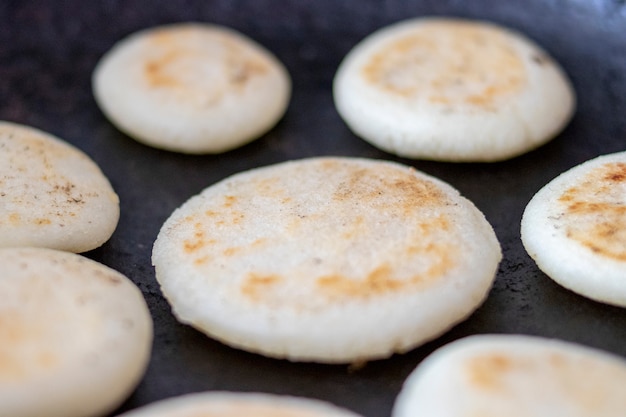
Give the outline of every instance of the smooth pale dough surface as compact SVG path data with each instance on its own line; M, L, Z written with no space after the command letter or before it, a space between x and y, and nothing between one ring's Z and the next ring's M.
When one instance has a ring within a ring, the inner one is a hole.
M626 361L620 357L573 343L521 335L480 335L458 340L439 349L424 360L407 379L394 405L392 417L426 416L449 417L544 417L549 416L572 417L622 417L626 408Z
M109 239L117 227L120 213L118 196L96 163L80 150L52 135L30 127L7 122L0 122L0 247L19 246L44 247L74 252L84 252L99 247Z
M137 140L151 146L186 153L219 153L238 147L259 137L273 127L286 111L291 92L290 77L281 62L265 48L236 31L220 26L196 23L184 23L146 29L124 38L102 57L93 73L93 91L97 102L104 113L118 128Z
M15 417L92 417L105 415L117 407L128 397L143 375L150 356L152 340L152 321L146 304L139 289L123 275L103 265L73 253L41 248L2 248L0 252L0 295L0 405L1 415Z
M406 157L447 161L498 161L516 156L542 145L560 132L571 118L575 105L574 92L565 74L556 62L536 44L520 34L487 22L445 18L418 18L400 22L378 30L359 43L345 57L336 74L334 82L334 98L338 112L354 133L382 150Z
M216 391L190 394L159 401L123 414L117 417L239 417L244 416L267 417L359 417L358 414L323 401L297 397L259 393L247 393L225 392Z
M478 209L449 185L405 166L389 162L361 159L323 157L286 162L241 173L210 186L177 209L164 224L154 244L153 257L157 279L177 318L230 345L270 356L298 361L349 362L386 357L396 352L403 352L439 335L469 315L482 302L490 288L501 256L500 247L492 228Z
M592 299L617 306L626 307L626 151L601 156L581 164L563 173L543 187L529 202L524 212L521 223L521 237L525 248L541 270L559 284L577 293Z

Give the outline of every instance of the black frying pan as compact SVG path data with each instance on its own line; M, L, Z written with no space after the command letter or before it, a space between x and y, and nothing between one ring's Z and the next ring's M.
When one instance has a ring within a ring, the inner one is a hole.
M7 0L0 3L0 119L31 125L57 135L85 150L101 167L120 195L122 212L118 229L106 245L85 255L119 270L140 286L150 306L155 326L154 352L144 380L119 411L131 409L159 399L190 392L209 390L261 391L324 399L368 416L389 416L394 400L406 376L427 355L441 345L464 336L479 333L524 333L573 341L626 356L626 310L590 301L559 287L541 273L522 248L518 227L525 204L538 189L562 171L597 155L626 150L626 4L619 0L475 0L471 1L443 0L404 1L344 0L157 1ZM209 185L235 172L284 160L319 155L345 155L388 159L408 164L451 183L478 206L494 226L505 254L494 286L485 304L471 317L435 341L403 355L369 363L361 369L275 360L229 348L176 321L159 291L150 262L151 246L162 223L177 206ZM578 109L572 122L556 140L530 153L508 161L489 164L454 164L406 160L379 151L350 133L334 109L331 93L332 77L342 57L364 36L391 22L420 15L450 15L491 20L523 32L547 49L566 69L578 93ZM230 26L250 36L275 52L290 70L294 84L293 98L286 116L274 130L252 144L219 156L186 156L145 147L119 132L102 116L91 95L90 72L102 54L124 35L154 25L188 20L207 21Z

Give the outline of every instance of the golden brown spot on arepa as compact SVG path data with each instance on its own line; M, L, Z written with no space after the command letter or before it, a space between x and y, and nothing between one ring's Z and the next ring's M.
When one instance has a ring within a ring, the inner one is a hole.
M208 217L215 217L219 215L219 212L218 212L214 210L206 210L204 214Z
M511 47L507 38L497 30L491 27L469 22L445 21L426 23L412 33L388 43L363 66L362 73L367 83L390 93L405 97L421 97L434 104L448 105L458 103L484 108L492 108L500 98L518 93L525 85L527 76L523 60Z
M206 234L203 228L202 223L198 222L194 224L194 230L191 238L184 240L183 245L184 250L188 253L192 253L197 251L206 246L210 241L206 238Z
M624 191L618 191L619 187L626 188L626 163L609 163L597 168L587 174L578 186L569 187L557 200L564 205L563 221L566 228L566 236L577 241L598 255L621 261L626 261L626 200L624 196Z
M345 227L341 235L342 238L347 240L354 239L358 237L360 232L364 231L364 229L367 229L367 225L363 217L364 216L356 215L350 225L350 227Z
M561 354L555 352L549 355L549 361L552 366L556 368L561 368L565 367L567 363L567 359Z
M234 255L241 251L243 249L240 247L229 247L223 251L223 255L229 257Z
M437 95L432 95L428 97L429 102L430 102L434 104L451 104L451 99L448 97Z
M405 284L400 280L394 279L391 275L392 270L389 265L381 265L362 280L351 279L340 275L335 275L323 276L317 279L318 288L328 295L348 297L363 298L390 292L401 288Z
M443 206L449 202L449 198L432 182L415 176L412 170L400 170L388 167L381 167L377 170L363 169L352 170L346 175L346 179L339 184L334 194L335 199L341 201L355 202L359 204L371 204L379 208L389 208L404 213L414 212L417 208Z
M604 179L607 181L618 183L626 183L626 163L614 163L606 173Z
M293 196L287 195L286 192L285 185L281 181L281 177L272 176L254 179L252 183L254 189L255 195L261 198L269 198L273 200L280 200L284 204L290 204L293 200Z
M424 245L416 244L407 248L408 255L423 259L429 264L424 270L407 278L394 276L395 272L393 267L387 264L380 265L364 277L349 277L336 274L319 277L316 281L317 287L324 295L336 298L368 298L400 291L408 291L413 288L421 288L435 283L438 279L455 266L453 255L458 249L452 245L436 244L432 242Z
M151 86L156 88L163 87L181 87L182 85L181 81L176 76L176 74L168 70L168 66L172 65L176 60L180 60L184 56L181 50L172 50L154 59L147 61L144 68L146 80Z
M212 258L207 255L206 255L194 259L194 265L199 266L200 266L207 263Z
M35 367L39 369L45 369L50 368L57 364L58 358L43 347L37 348L31 352L29 350L44 332L37 324L25 320L18 314L13 314L4 310L0 316L0 381L10 381L23 378L27 376L29 372L29 368ZM30 357L32 361L24 361L24 357Z
M503 380L507 374L521 365L507 356L499 354L490 354L472 358L466 365L468 374L471 384L477 388L491 390L504 388Z
M273 286L283 281L283 278L277 275L265 275L254 273L249 273L246 277L241 285L241 292L245 295L254 299L262 297L266 292L271 290Z
M225 208L229 208L233 206L237 201L237 197L232 195L228 195L224 197L225 203L224 201L224 206Z
M325 238L336 235L336 243L345 245L346 250L350 250L350 242L357 242L361 239L377 239L372 234L385 222L410 221L407 234L398 241L398 249L393 250L393 256L398 256L402 259L415 259L415 266L401 272L392 264L374 265L365 275L336 273L318 274L322 271L308 271L315 289L326 298L362 298L431 285L455 266L454 258L459 248L454 244L442 237L449 232L451 221L444 212L417 218L415 213L424 210L429 213L436 213L441 208L454 203L434 182L416 176L413 169L399 169L392 166L380 165L374 170L363 167L344 167L334 159L320 162L320 170L329 170L338 181L337 186L329 187L329 196L332 201L333 210L302 211L302 207L297 202L285 208L285 232L289 234L313 228ZM271 198L278 198L283 191L281 187L275 186L273 181L258 181ZM378 219L372 219L372 212L385 213ZM249 294L259 294L253 291L245 291ZM245 245L246 250L251 249L250 245ZM241 255L241 246L236 254ZM266 292L272 289L268 286Z
M466 360L464 369L471 385L478 390L498 391L498 396L507 393L514 395L524 381L535 380L548 391L562 399L569 399L576 409L585 410L584 415L596 415L595 411L605 409L606 393L605 382L622 380L626 376L623 369L612 364L602 363L582 357L573 357L557 352L546 352L535 355L527 355L518 352L516 355L510 354L488 353L472 357Z
M234 87L241 88L254 77L263 75L267 73L269 69L267 63L257 58L242 59L242 56L229 56L227 61L228 77L230 84Z
M182 99L193 101L199 106L208 106L217 104L227 94L241 91L255 77L263 76L271 69L265 57L249 52L226 34L215 32L209 32L197 27L189 26L155 32L151 36L146 50L152 53L143 66L143 77L150 88L165 89Z
M176 30L160 30L152 32L149 38L147 51L157 51L152 58L147 60L144 66L144 74L149 85L156 87L184 87L183 80L179 72L181 68L190 69L189 64L191 64L200 57L198 50L192 49L193 38L197 35L197 31L191 27L181 27Z

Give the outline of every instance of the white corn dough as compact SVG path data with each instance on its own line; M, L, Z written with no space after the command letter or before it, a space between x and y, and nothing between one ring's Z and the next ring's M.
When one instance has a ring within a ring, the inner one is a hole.
M241 393L217 391L215 392L204 392L184 395L159 401L137 409L122 414L117 417L197 417L201 416L222 417L237 417L244 416L267 417L359 417L358 414L323 401L304 398L262 393Z
M103 265L73 253L41 248L2 248L0 252L0 370L0 415L14 417L92 417L105 415L119 406L132 392L142 377L149 359L152 345L152 321L146 304L139 289L123 275Z
M626 408L626 361L622 358L605 352L569 342L523 335L479 335L457 340L437 350L418 365L405 382L396 400L392 417L434 416L439 417L467 417L471 416L492 417L500 416L515 417L622 417Z
M527 252L536 262L539 268L557 283L579 294L598 301L626 308L626 151L595 158L570 169L552 180L533 197L525 209L521 223L521 238Z
M449 185L401 164L366 159L322 157L287 162L240 173L211 186L179 207L164 224L154 244L152 259L161 288L178 319L229 345L270 356L298 361L341 363L380 358L408 350L435 337L471 314L484 300L492 284L501 256L500 247L492 228L479 210Z
M93 91L98 105L111 122L134 139L154 147L185 153L220 153L245 144L261 136L274 126L285 113L291 95L291 83L289 75L282 63L265 48L236 31L216 25L196 23L181 23L146 29L124 38L102 57L93 73Z
M350 129L358 136L381 149L404 157L459 162L480 162L504 160L521 154L542 145L560 132L572 117L575 105L575 94L564 72L548 54L532 41L515 32L488 22L448 18L425 18L421 17L396 23L375 32L360 42L347 54L336 73L333 89L336 108Z
M48 133L29 127L7 122L0 122L0 247L23 246L44 247L74 252L83 252L97 248L107 241L116 229L120 214L119 199L108 180L94 161L77 148Z

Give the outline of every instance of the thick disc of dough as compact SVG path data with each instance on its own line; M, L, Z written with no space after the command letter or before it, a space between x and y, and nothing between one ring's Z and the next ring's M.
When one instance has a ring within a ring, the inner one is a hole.
M358 414L319 400L259 393L209 392L184 395L159 401L123 414L117 417L198 417L202 416L221 417L237 417L244 416L267 417L359 417Z
M0 358L0 415L14 417L94 417L106 414L121 404L135 387L143 375L151 352L152 322L147 306L138 288L123 275L103 265L76 254L41 248L2 248L0 252Z
M526 417L564 416L571 417L622 417L626 408L626 361L622 358L600 351L567 342L528 336L498 335L480 335L459 340L441 348L425 359L407 379L396 401L392 417L434 416L441 417L495 416Z
M93 74L93 89L96 101L107 117L120 129L137 140L154 147L186 153L219 153L238 147L259 137L275 125L285 112L290 98L291 82L286 69L269 51L238 32L217 25L187 23L170 25L143 30L120 41L102 57Z
M559 133L572 116L575 104L574 93L566 76L555 61L536 44L519 34L487 22L439 18L419 18L393 24L370 35L349 52L340 66L334 79L334 96L337 109L353 133L385 151L406 157L450 161L496 161L513 157L542 145Z
M162 290L179 319L230 345L271 356L300 361L347 362L386 357L396 352L403 352L437 336L472 313L485 297L491 285L501 257L499 244L492 229L478 209L449 185L403 165L375 160L327 157L291 161L238 174L209 187L177 209L163 225L153 248L153 261Z
M97 165L81 151L67 143L49 134L36 129L7 122L0 122L0 247L19 246L36 246L75 252L84 252L99 247L109 239L117 226L120 214L119 199L108 180Z
M560 175L545 186L532 198L525 209L521 223L521 236L524 246L539 268L560 285L588 298L626 308L626 151L595 158L571 169Z

